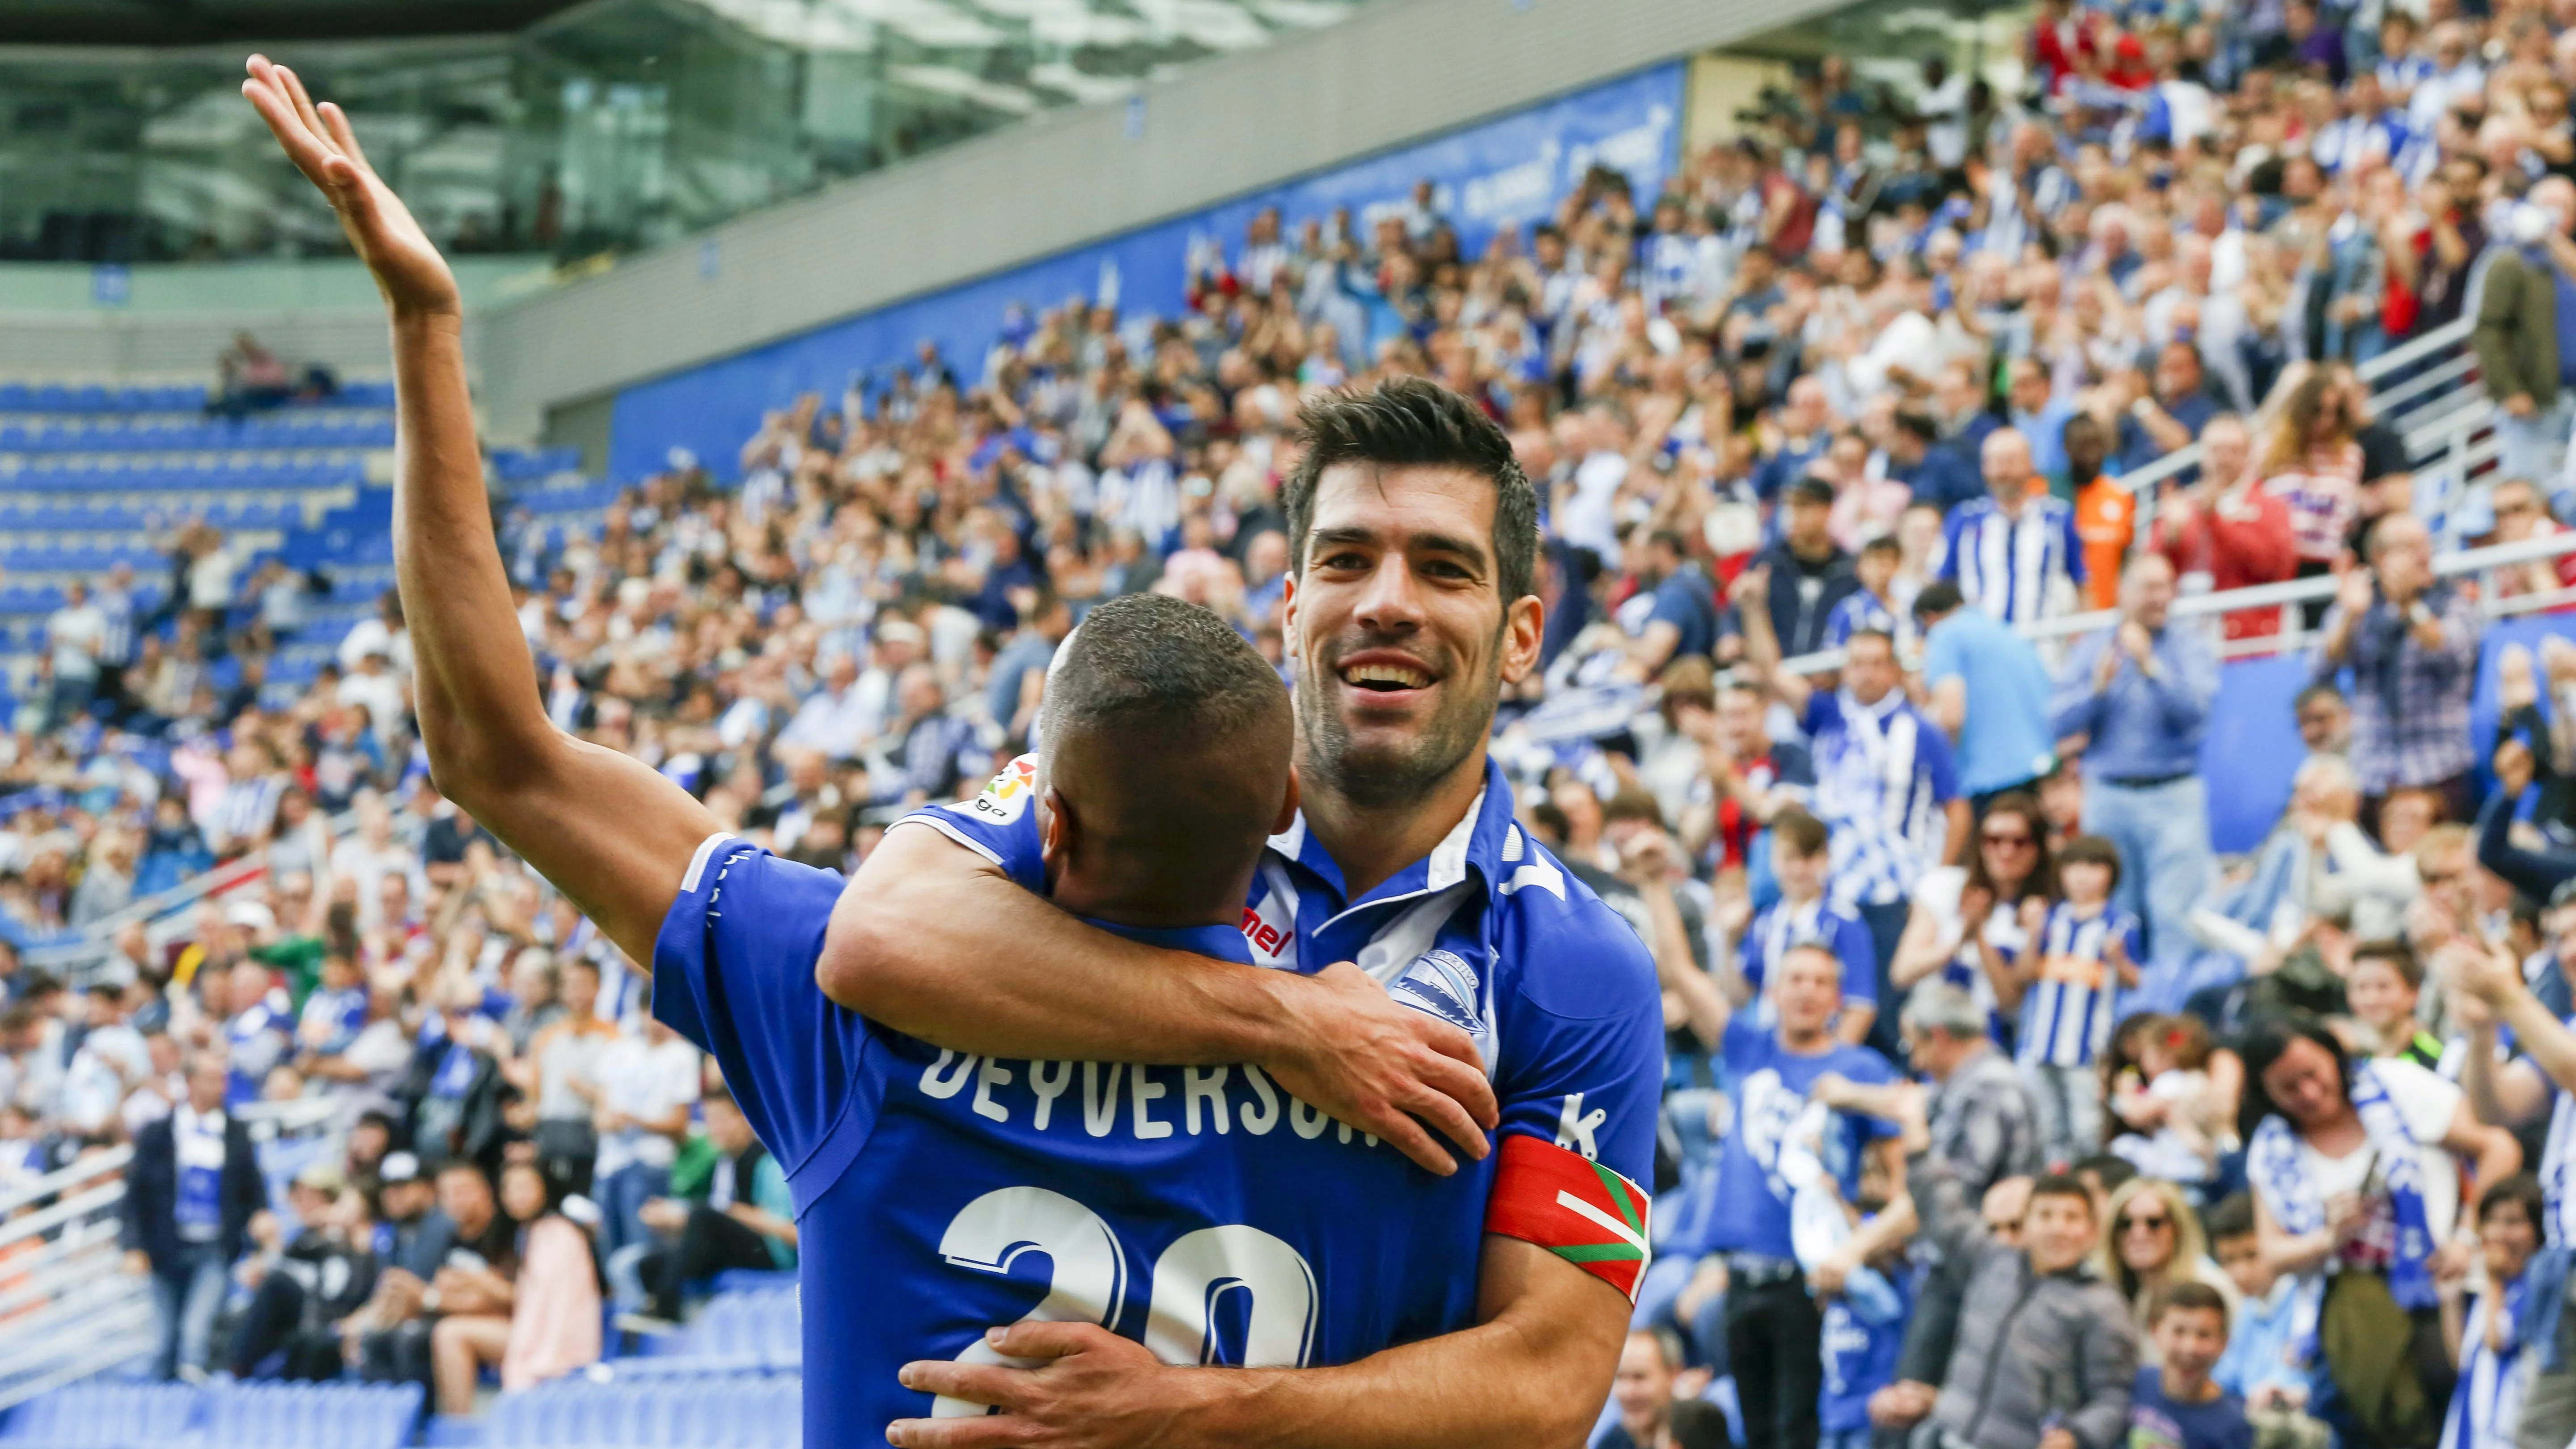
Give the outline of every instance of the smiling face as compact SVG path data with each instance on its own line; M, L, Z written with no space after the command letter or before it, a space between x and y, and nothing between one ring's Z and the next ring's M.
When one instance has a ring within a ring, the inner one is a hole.
M1459 467L1345 465L1328 468L1317 481L1305 567L1289 589L1286 633L1297 658L1300 770L1309 787L1332 790L1360 804L1387 805L1421 797L1479 761L1501 685L1524 677L1537 660L1542 608L1534 595L1504 602L1492 540L1495 482Z
M2081 1194L2052 1192L2032 1196L2024 1217L2022 1239L2033 1268L2042 1273L2062 1272L2081 1263L2094 1247L2096 1228L2092 1199Z
M2316 1043L2303 1037L2293 1039L2261 1076L2263 1089L2285 1118L2304 1130L2312 1130L2335 1123L2351 1110L2335 1056Z

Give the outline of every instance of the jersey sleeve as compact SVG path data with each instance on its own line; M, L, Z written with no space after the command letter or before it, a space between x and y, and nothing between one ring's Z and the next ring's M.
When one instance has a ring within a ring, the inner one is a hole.
M1568 877L1569 901L1546 897L1535 906L1517 905L1502 934L1505 958L1519 962L1518 979L1502 978L1496 1081L1504 1134L1530 1135L1565 1146L1635 1181L1650 1181L1663 1068L1661 1000L1652 960L1638 935L1607 906Z
M897 820L896 827L923 826L936 830L1000 867L1017 885L1042 894L1046 891L1038 813L1034 807L1036 762L1033 753L1015 758L971 800L923 807Z
M729 1086L763 1143L776 1156L792 1183L853 1110L873 1117L877 1098L866 1063L870 1037L865 1019L827 999L815 984L814 969L842 882L838 874L786 861L727 834L701 844L658 936L654 956L654 1015L716 1058Z
M1922 676L1927 683L1936 683L1946 678L1963 676L1964 672L1958 630L1936 630L1927 638L1922 667Z
M1663 1065L1660 997L1651 959L1639 938L1600 901L1569 880L1570 899L1518 904L1502 935L1505 958L1519 962L1519 978L1495 983L1510 995L1500 1005L1497 1087L1502 1120L1485 1230L1540 1245L1634 1298L1650 1257L1649 1196Z

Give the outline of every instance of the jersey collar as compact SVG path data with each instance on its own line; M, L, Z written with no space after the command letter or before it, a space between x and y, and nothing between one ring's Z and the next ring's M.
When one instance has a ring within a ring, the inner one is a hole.
M1484 786L1466 814L1427 856L1406 866L1357 901L1345 900L1346 878L1337 861L1313 838L1301 811L1287 830L1268 839L1269 850L1327 886L1342 904L1336 914L1446 890L1467 880L1472 872L1481 876L1488 890L1510 890L1516 872L1539 862L1514 821L1514 795L1501 766L1488 754Z
M1251 951L1239 925L1231 924L1168 928L1141 927L1085 917L1087 923L1109 932L1143 944L1192 953L1244 965L1254 964Z

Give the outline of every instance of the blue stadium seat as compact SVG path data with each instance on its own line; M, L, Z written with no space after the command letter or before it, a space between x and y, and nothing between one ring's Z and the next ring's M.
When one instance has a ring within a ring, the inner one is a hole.
M389 1385L274 1383L230 1383L207 1389L203 1441L207 1449L343 1449L399 1449L408 1443L422 1406L423 1392L418 1384Z
M140 1384L91 1381L53 1391L17 1408L0 1431L0 1442L35 1449L160 1449L185 1435L199 1408L199 1391L184 1385Z

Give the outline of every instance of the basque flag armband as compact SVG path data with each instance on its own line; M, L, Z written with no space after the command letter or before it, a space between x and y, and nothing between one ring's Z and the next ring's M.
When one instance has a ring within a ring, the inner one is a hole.
M1517 1238L1543 1247L1614 1286L1634 1301L1651 1254L1648 1242L1650 1195L1616 1171L1549 1141L1509 1132L1500 1138L1499 1159L1484 1226L1487 1232Z

